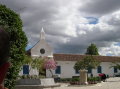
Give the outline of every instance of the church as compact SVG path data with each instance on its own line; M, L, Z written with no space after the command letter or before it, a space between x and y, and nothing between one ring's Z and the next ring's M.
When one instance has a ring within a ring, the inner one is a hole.
M57 64L57 68L54 70L52 70L53 74L57 76L60 76L62 78L72 78L74 76L79 76L79 71L76 71L73 67L78 60L82 60L82 59L87 56L86 55L74 54L65 54L53 53L53 49L45 39L45 33L43 29L43 27L40 33L40 39L29 51L28 49L28 53L32 58L45 57L51 58L55 60ZM95 59L101 62L99 66L95 69L89 69L88 71L88 75L89 77L92 73L94 77L99 75L97 74L104 73L109 76L113 76L118 73L120 72L117 68L112 67L111 69L111 66L112 62L120 62L120 57L112 56L93 56ZM30 72L29 69L29 65L23 65L23 69L20 73L20 75L28 74L31 75L38 75L38 71L34 69L33 68ZM46 77L50 77L52 76L50 72L51 71L46 70Z

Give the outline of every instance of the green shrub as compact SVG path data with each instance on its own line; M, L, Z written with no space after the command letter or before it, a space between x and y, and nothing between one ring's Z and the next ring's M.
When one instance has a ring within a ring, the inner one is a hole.
M16 83L17 78L18 80L19 73L21 69L21 67L23 64L24 56L25 52L25 48L27 44L27 38L24 32L23 30L22 32L22 20L21 20L19 15L5 6L6 5L0 5L0 26L4 28L8 33L10 38L10 50L9 59L11 63L11 65L9 69L4 83L5 83L5 87L10 88L8 89L13 89Z
M45 78L45 76L33 75L23 75L19 77L21 78L19 79L36 79Z
M76 82L80 81L80 78L72 78L72 82Z
M60 82L76 82L80 81L80 78L62 78L61 77Z
M100 77L90 77L86 80L91 81L100 81L101 80Z
M61 77L60 82L70 82L71 80L71 78L62 78Z

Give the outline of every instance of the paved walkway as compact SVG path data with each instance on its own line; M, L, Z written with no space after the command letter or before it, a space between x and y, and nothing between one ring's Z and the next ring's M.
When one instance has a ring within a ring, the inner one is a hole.
M107 79L107 82L104 82L93 85L89 86L68 86L64 84L61 85L61 87L57 87L52 89L120 89L120 77L114 77L116 78L111 78ZM50 89L50 88L49 87L49 89Z

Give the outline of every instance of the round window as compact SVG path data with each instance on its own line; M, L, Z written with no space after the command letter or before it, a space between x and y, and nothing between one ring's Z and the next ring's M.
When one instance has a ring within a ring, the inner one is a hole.
M45 53L45 49L41 48L43 49L40 49L40 53L43 54Z

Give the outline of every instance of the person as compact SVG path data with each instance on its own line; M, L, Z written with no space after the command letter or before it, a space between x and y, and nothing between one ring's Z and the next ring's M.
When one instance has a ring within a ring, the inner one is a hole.
M106 78L107 78L106 75L107 74L102 73L100 74L99 75L101 79L101 81L105 82Z
M106 74L103 73L103 77L102 75L103 82L105 82L107 77L106 78Z
M10 63L9 62L5 62L4 64L0 66L0 89L5 89L4 87L4 83L3 85L4 82L4 79L7 71L10 65Z
M7 32L2 28L0 28L0 89L7 89L3 87L5 86L4 85L3 82L4 84L4 79L8 69L10 67L10 63L8 61L9 57L8 59L9 55L9 45L10 41L9 40L9 36Z
M93 77L93 76L92 72L90 76Z

